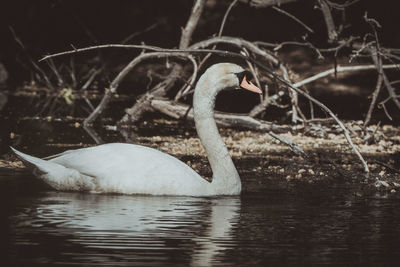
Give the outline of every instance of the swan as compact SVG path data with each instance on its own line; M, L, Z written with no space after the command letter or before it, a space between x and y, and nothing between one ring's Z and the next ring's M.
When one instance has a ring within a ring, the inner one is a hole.
M249 81L250 74L238 65L231 63L220 63L210 66L199 79L195 88L193 100L193 106L195 125L199 137L207 155L213 173L212 182L209 182L184 163L172 156L152 148L139 145L119 143L112 143L86 148L71 150L42 159L25 154L11 147L12 151L17 155L34 175L55 189L61 191L87 191L95 193L111 193L132 194L198 196L237 195L241 193L241 180L228 151L218 131L214 118L214 107L217 94L222 90L233 88L243 88L261 94L263 93L259 88Z

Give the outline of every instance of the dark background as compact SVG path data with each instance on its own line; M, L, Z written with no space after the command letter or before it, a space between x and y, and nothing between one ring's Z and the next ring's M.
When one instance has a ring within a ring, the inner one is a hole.
M36 61L46 54L69 50L73 46L78 48L97 44L120 43L125 38L133 33L140 33L128 43L143 43L170 48L178 46L182 28L188 19L193 1L179 0L160 1L156 0L114 1L84 1L42 0L36 1L17 0L13 1L0 1L0 60L9 72L8 89L12 90L31 79L31 68L28 63L28 56ZM320 10L314 8L316 2L303 0L281 6L281 8L293 14L314 30L314 34L306 33L305 29L291 19L270 8L254 8L240 2L233 9L225 26L224 35L240 37L252 41L258 40L274 43L290 40L303 41L302 36L308 34L308 39L318 47L329 47L324 19ZM380 44L385 47L400 47L400 36L398 26L400 21L395 1L384 1L362 0L346 9L346 21L347 27L342 36L361 36L370 31L370 26L362 19L366 11L369 17L374 18L383 26L379 31ZM372 92L377 76L369 74L356 79L367 84L366 92L361 99L345 98L337 99L328 94L320 98L325 101L333 100L331 107L338 107L336 112L350 119L362 118L368 108L369 100L364 96ZM231 1L223 1L209 0L197 29L193 34L192 42L208 38L217 33L224 14ZM111 72L104 79L105 85L111 80L121 67L140 51L114 50L110 56L104 51L105 57L101 59L109 62ZM98 52L90 52L74 56L75 62L84 63L93 59ZM16 42L11 32L10 26L25 47L25 51ZM70 57L56 58L56 62L68 62ZM339 12L334 12L336 23L340 22ZM339 56L346 58L351 51L346 51ZM328 55L326 67L331 67L330 59ZM360 103L348 109L354 101ZM152 26L151 30L141 33L145 29ZM249 107L245 107L241 112L248 111ZM346 1L334 1L341 4ZM124 92L123 84L120 90ZM238 106L234 101L232 106ZM368 58L365 63L370 63ZM381 119L385 120L385 115Z
M112 1L101 1L89 0L83 1L41 0L37 1L21 0L5 1L0 3L0 61L4 63L9 70L11 80L18 79L15 70L20 74L21 70L17 61L21 53L20 48L16 44L8 27L12 27L33 58L39 58L44 54L58 52L71 49L71 44L78 48L95 44L118 43L131 34L157 23L157 27L133 39L131 43L138 43L142 41L146 43L164 47L175 47L179 44L180 30L185 24L190 13L193 1L179 0L162 1L158 0ZM238 36L252 41L259 40L273 43L288 40L300 40L305 33L304 29L294 21L270 8L253 8L240 2L232 11L225 28L224 35L231 36ZM348 32L360 36L369 31L369 27L362 18L366 10L369 17L375 18L381 23L380 38L384 46L400 46L400 35L397 30L400 23L396 1L384 1L362 0L348 8L347 20L351 27ZM324 46L327 35L323 18L321 13L318 9L314 9L314 1L300 1L283 5L283 9L295 15L314 30L315 34L310 34L310 39L318 45ZM222 18L230 1L209 1L202 19L194 34L193 41L200 40L211 36L218 31Z

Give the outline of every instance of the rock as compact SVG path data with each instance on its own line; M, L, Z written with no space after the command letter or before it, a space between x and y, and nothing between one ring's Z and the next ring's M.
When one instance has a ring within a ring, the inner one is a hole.
M378 180L375 182L375 187L380 188L381 186L388 187L390 186L386 181Z

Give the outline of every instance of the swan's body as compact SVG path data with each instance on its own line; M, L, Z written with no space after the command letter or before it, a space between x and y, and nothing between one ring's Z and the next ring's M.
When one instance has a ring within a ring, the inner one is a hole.
M169 195L205 196L222 195L236 195L241 193L241 183L240 178L227 149L220 136L213 115L214 102L218 92L226 88L241 86L252 91L261 92L254 85L247 83L244 71L240 66L229 63L222 63L211 66L200 78L195 89L193 104L196 128L209 160L213 173L213 178L211 183L204 179L188 166L179 160L169 155L154 149L138 145L115 143L68 151L49 157L49 161L33 157L13 149L13 150L33 172L38 177L57 190L66 190L134 194Z

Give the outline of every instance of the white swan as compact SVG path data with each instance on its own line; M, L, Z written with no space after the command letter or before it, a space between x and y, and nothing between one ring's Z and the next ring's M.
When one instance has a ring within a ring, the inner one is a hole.
M239 175L233 163L229 153L218 131L214 118L214 107L216 96L221 90L229 88L243 88L261 94L261 90L246 79L249 75L242 67L231 63L220 63L212 66L200 77L195 89L193 103L195 124L198 134L207 154L213 173L212 182L210 183L181 161L169 155L154 149L138 145L117 143L106 144L93 147L67 151L44 159L40 159L20 152L12 148L16 155L32 170L34 175L43 180L56 190L75 191L85 191L105 193L202 196L227 195L236 195L241 193L241 183Z

